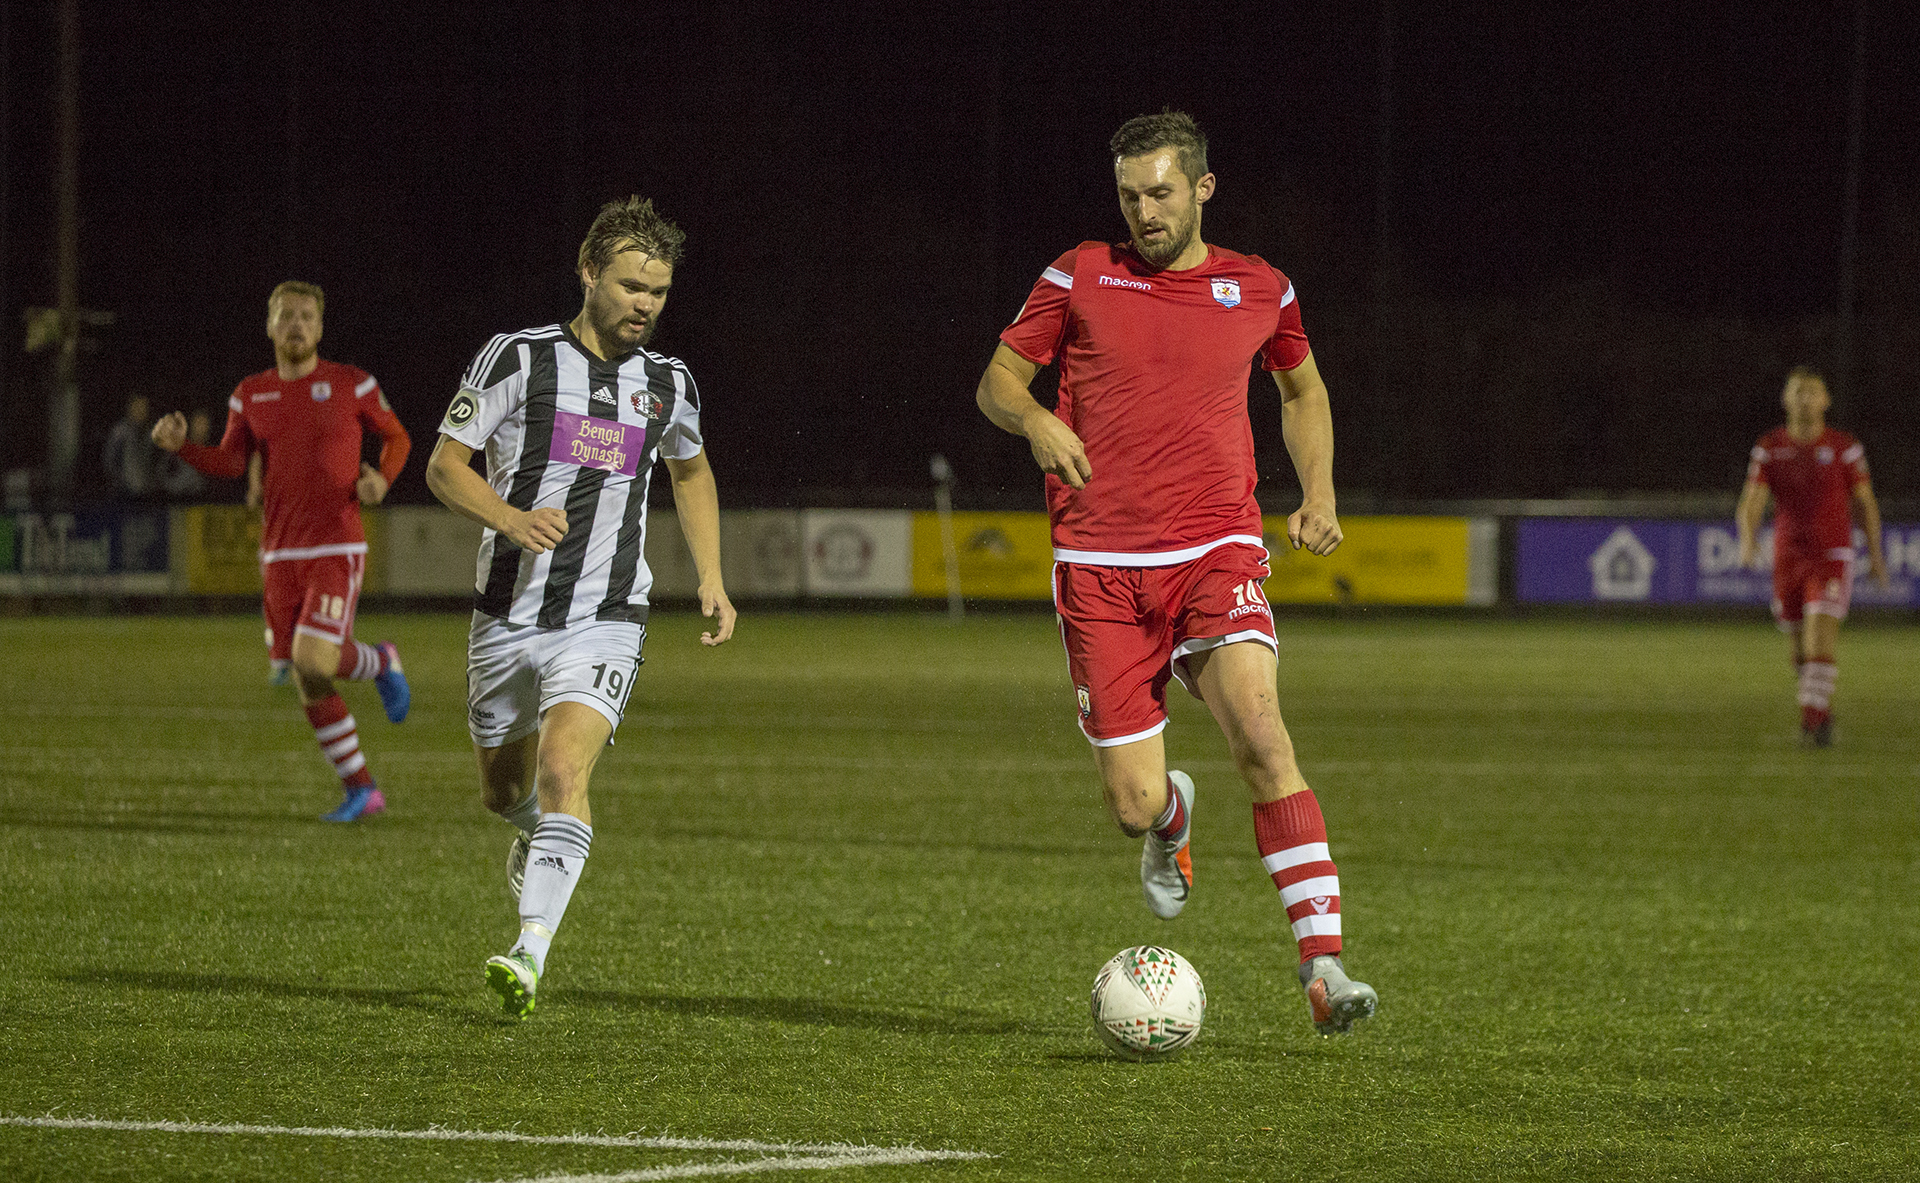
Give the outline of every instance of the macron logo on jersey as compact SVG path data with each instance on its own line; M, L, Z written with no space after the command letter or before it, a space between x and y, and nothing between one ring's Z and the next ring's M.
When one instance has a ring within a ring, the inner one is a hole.
M1152 285L1148 282L1127 278L1121 278L1102 274L1098 278L1098 285L1103 286L1110 286L1143 291L1152 291Z

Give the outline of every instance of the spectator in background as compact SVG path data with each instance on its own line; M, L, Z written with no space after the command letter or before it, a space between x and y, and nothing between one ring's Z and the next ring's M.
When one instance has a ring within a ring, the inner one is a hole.
M106 442L103 457L109 487L116 496L142 498L155 491L158 450L149 436L151 413L148 398L136 393L128 398L124 415L112 428Z
M207 479L175 453L159 456L159 486L170 499L189 500L204 497L208 487ZM211 416L203 409L197 409L189 416L187 437L189 442L202 446L211 445Z

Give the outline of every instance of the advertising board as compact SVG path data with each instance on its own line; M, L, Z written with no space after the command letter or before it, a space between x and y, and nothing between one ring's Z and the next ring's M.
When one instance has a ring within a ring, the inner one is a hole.
M1732 521L1534 518L1519 521L1516 536L1516 597L1523 603L1770 604L1772 529L1761 531L1758 568L1740 567L1737 532ZM1920 606L1920 523L1886 524L1882 536L1891 580L1885 589L1866 578L1865 535L1855 529L1856 577L1852 599L1853 606Z

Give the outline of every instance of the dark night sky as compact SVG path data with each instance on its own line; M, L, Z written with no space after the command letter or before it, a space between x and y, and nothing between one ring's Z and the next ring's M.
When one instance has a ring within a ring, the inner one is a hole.
M1206 214L1208 239L1265 256L1293 277L1336 407L1341 487L1391 498L1561 494L1575 488L1721 488L1737 482L1748 441L1771 420L1784 366L1832 359L1854 4L1395 5L1389 267L1379 267L1381 17L1377 5L1317 2L1138 10L1109 5L796 6L788 17L714 5L203 5L83 0L83 304L119 314L83 367L91 461L126 389L143 388L164 405L218 407L237 378L270 364L263 300L280 278L311 278L329 291L325 354L374 371L423 449L467 358L494 332L556 321L578 310L572 256L599 202L631 191L653 196L690 236L656 348L686 358L703 387L710 452L728 503L777 503L805 489L923 489L929 452L954 458L964 501L1040 505L1025 446L979 419L970 396L980 369L1039 269L1077 241L1123 235L1104 141L1124 117L1173 104L1208 129L1221 192ZM1920 492L1920 152L1920 74L1913 17L1871 0L1862 183L1859 363L1837 417L1866 436L1883 492ZM52 297L53 0L7 6L5 324ZM45 451L43 366L7 327L0 399L14 424L0 462L30 465ZM1292 485L1265 377L1254 407L1270 493ZM395 496L425 497L416 462Z

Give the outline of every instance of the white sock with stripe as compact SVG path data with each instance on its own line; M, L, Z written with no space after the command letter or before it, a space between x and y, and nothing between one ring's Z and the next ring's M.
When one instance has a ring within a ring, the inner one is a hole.
M529 837L534 834L543 816L539 806L537 793L530 793L510 809L499 815Z
M592 827L569 814L545 813L533 833L519 906L521 933L512 951L528 953L542 972L551 941L561 922L587 858L592 838Z

